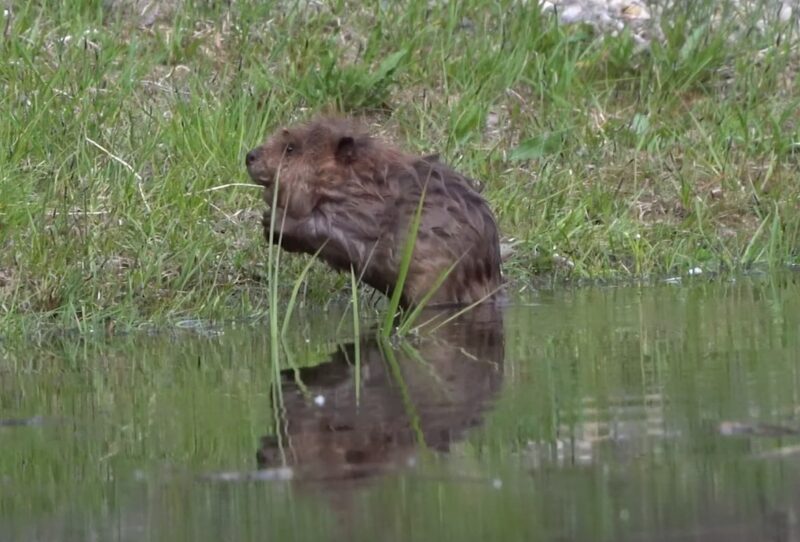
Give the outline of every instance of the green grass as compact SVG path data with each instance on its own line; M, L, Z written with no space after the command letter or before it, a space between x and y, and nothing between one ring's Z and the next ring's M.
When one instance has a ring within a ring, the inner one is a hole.
M538 276L562 278L622 278L681 273L698 266L706 270L734 270L755 265L778 267L800 261L800 185L797 178L800 143L797 37L792 26L772 22L761 32L753 20L709 17L715 2L689 2L662 16L663 42L639 52L628 32L603 39L584 27L559 25L528 2L390 3L328 2L319 9L292 2L183 3L179 10L162 1L161 17L144 29L131 4L87 1L16 3L0 43L0 327L7 334L35 332L45 323L89 332L111 322L124 329L181 318L220 319L263 315L273 299L288 300L308 259L283 254L279 292L269 292L268 248L262 237L260 190L247 184L243 155L276 126L331 107L364 117L378 130L416 152L439 152L459 169L483 182L504 234L520 240L505 269L513 288ZM324 305L339 291L347 301L349 278L313 264L296 305Z

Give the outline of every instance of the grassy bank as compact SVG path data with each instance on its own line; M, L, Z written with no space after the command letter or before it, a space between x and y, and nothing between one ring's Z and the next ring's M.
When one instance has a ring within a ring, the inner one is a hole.
M457 3L399 2L260 3L157 3L158 11L137 12L146 2L23 2L4 16L0 60L0 321L6 331L49 322L88 328L102 322L137 323L178 318L222 318L261 314L267 306L267 251L260 228L260 190L245 185L244 154L275 126L329 106L366 117L379 131L419 152L441 152L444 158L483 183L506 236L520 240L505 269L515 286L536 276L617 277L796 263L800 257L800 197L796 19L785 23L708 16L716 2L685 2L662 16L663 41L642 52L628 33L603 39L585 27L563 27L528 3L467 1ZM310 273L300 301L322 305L351 281L317 264ZM287 295L305 260L288 256L281 259ZM776 19L773 9L761 18Z

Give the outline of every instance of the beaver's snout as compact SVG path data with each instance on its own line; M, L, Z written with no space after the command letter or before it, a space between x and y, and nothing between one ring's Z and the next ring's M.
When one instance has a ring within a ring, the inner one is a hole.
M274 172L265 162L262 158L262 147L257 147L246 153L245 162L248 173L254 183L267 187L271 185L274 179Z

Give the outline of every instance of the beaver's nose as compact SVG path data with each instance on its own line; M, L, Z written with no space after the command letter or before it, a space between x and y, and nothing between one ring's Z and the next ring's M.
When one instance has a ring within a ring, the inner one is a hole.
M247 167L248 166L249 166L256 160L257 156L255 151L254 150L247 153L245 161Z

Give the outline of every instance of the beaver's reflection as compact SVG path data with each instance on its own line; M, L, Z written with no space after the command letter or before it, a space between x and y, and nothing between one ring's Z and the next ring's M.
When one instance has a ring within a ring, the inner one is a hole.
M447 451L450 444L463 438L468 429L481 423L483 412L501 387L504 350L502 321L496 311L487 309L463 316L409 343L392 346L371 336L360 341L361 383L359 403L356 402L355 346L352 342L337 349L329 361L315 367L284 371L282 383L283 412L278 436L264 437L256 458L260 468L281 466L284 462L294 468L296 476L308 478L351 478L374 475L410 463L419 447Z

